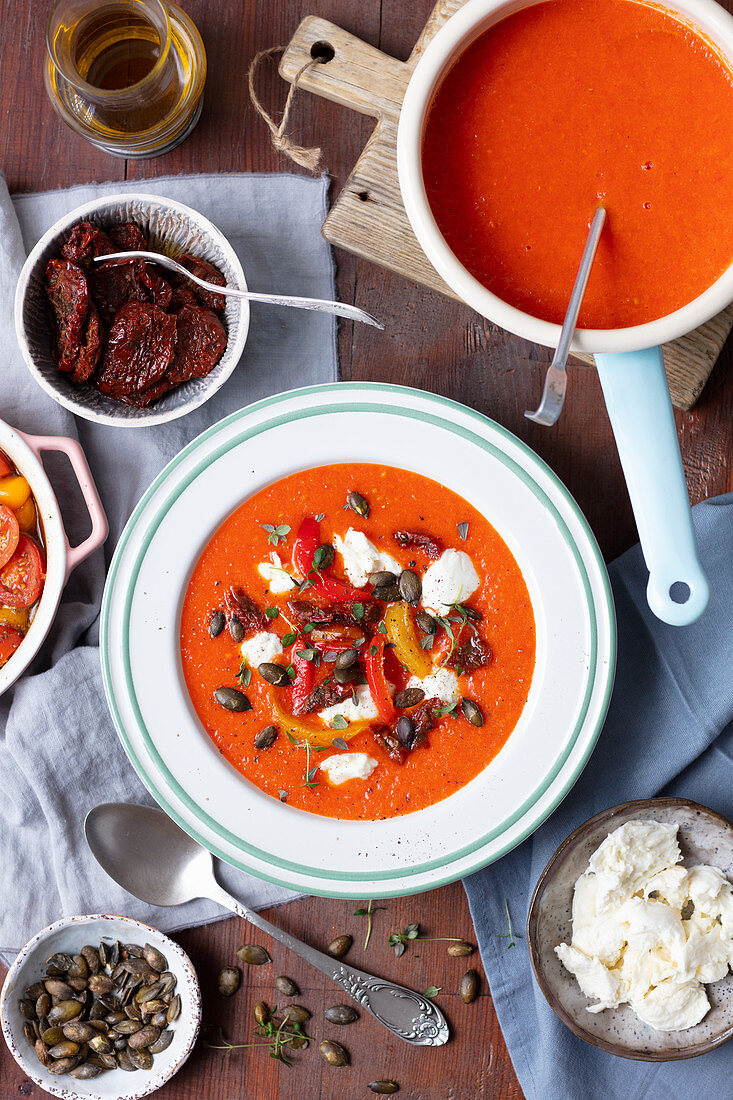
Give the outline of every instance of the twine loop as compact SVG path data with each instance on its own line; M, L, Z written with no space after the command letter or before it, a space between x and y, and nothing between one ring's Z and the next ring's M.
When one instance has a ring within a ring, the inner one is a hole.
M301 166L315 173L320 168L321 154L320 147L304 147L293 142L286 133L292 102L300 80L307 71L320 62L318 58L313 58L301 67L290 86L280 122L276 123L262 105L255 91L255 76L260 64L264 59L284 52L284 47L276 46L257 53L250 64L248 71L248 85L251 102L259 116L264 120L270 131L272 144L277 151L284 154Z

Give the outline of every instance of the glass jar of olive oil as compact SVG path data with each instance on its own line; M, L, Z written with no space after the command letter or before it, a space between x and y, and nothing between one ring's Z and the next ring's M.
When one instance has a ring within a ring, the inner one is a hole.
M200 35L190 18L175 4L158 0L58 0L50 14L46 36L48 54L44 72L46 89L54 107L68 126L99 148L118 157L141 158L157 156L172 149L187 137L200 117L206 73L206 54Z

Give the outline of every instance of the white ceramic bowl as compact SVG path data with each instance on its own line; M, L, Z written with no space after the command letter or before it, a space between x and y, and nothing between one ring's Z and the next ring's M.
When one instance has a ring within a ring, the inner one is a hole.
M173 819L210 850L235 865L298 891L356 898L412 894L464 876L507 852L538 826L570 789L592 751L607 709L615 667L615 619L606 570L592 534L574 501L550 469L515 437L473 410L428 393L396 386L340 383L297 390L248 406L209 429L171 461L144 496L121 537L107 579L100 626L100 646L107 699L124 748L148 789ZM481 511L509 545L526 580L536 619L537 659L530 694L517 726L496 758L476 778L444 801L408 815L377 821L343 821L306 813L265 795L227 763L199 722L187 693L181 667L179 635L181 608L191 572L211 535L244 498L297 469L352 460L412 469L453 489Z
M76 441L63 437L29 436L0 420L0 450L5 452L29 483L36 502L44 533L47 559L45 584L37 610L25 639L0 671L0 695L26 670L40 648L49 630L58 607L63 589L72 570L104 542L108 532L107 520L82 449ZM77 478L92 524L91 534L80 544L71 548L65 532L58 501L40 460L41 453L52 450L61 451L67 455Z
M193 1049L201 1023L201 998L198 979L188 956L174 941L152 927L127 917L110 915L91 915L63 918L35 935L19 953L8 973L0 995L0 1019L5 1040L15 1059L27 1075L45 1091L64 1100L138 1100L158 1090L180 1069ZM176 992L180 994L182 1003L181 1014L173 1026L173 1038L167 1049L155 1056L152 1070L132 1073L119 1069L107 1071L88 1081L52 1074L40 1064L24 1033L24 1019L17 1004L28 986L42 978L46 959L56 952L78 953L84 944L96 945L106 939L139 944L150 943L166 956L169 969L177 978Z
M149 237L151 248L175 257L190 251L214 264L234 288L246 289L245 277L237 255L225 237L210 221L194 210L169 198L132 193L98 199L78 207L60 219L45 233L32 250L20 274L15 299L15 320L17 339L27 366L41 387L61 405L87 420L124 427L141 427L171 421L197 408L222 386L239 362L245 345L249 324L249 302L228 297L224 317L228 338L227 348L219 362L205 378L193 379L171 391L148 408L135 408L102 395L90 385L75 386L58 370L50 355L50 334L44 280L45 267L49 259L58 255L72 227L84 219L105 228L128 220L137 223Z
M401 110L398 134L397 155L400 186L405 207L413 229L424 252L443 279L469 306L498 325L524 338L546 346L557 347L561 326L536 318L508 304L491 292L469 273L449 248L438 227L429 204L423 180L421 152L425 119L434 94L446 72L471 43L490 27L513 13L539 0L469 0L432 39L420 60L410 80ZM690 332L716 315L733 301L733 264L715 283L696 299L668 316L646 324L627 328L602 330L578 329L570 350L588 353L632 351L663 344ZM733 61L733 17L714 0L665 0L664 9L703 32Z

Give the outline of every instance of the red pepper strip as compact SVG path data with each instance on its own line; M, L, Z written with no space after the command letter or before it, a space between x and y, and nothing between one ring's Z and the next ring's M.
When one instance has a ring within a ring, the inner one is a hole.
M383 635L377 634L370 641L365 661L366 675L372 698L382 720L386 723L392 722L396 713L389 690L384 668L384 655L385 639Z
M295 678L292 683L291 708L293 714L297 715L309 697L313 689L315 677L315 670L314 663L299 656L296 650L305 648L307 644L300 639L294 643L291 655L291 661L296 674Z
M322 653L332 652L341 653L354 648L358 648L361 652L363 647L355 647L354 642L347 639L315 639L311 636L306 636L308 645L316 649Z
M357 602L370 597L371 588L358 589L318 573L314 571L313 560L316 551L321 544L319 523L312 517L305 517L299 527L294 547L294 561L296 568L301 576L312 581L312 592L343 602Z

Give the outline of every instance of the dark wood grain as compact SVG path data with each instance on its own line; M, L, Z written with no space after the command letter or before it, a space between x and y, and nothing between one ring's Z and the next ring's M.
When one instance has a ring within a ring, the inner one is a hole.
M418 919L431 934L473 936L462 887L456 885L414 898L389 901L375 914L373 939L367 953L362 952L363 919L352 916L354 903L306 897L269 915L293 933L321 946L342 930L356 935L351 962L422 989L431 984L444 987L438 999L451 1021L454 1039L442 1050L414 1050L390 1038L370 1017L342 1030L323 1024L322 1009L340 999L325 983L275 944L272 967L247 970L241 992L225 1003L215 991L216 972L252 934L235 918L179 936L203 979L205 1020L223 1026L229 1038L245 1039L251 1029L253 1004L272 999L272 977L289 973L301 985L302 1001L313 1011L312 1035L338 1037L351 1052L351 1067L339 1071L324 1066L315 1050L299 1053L294 1068L282 1068L261 1050L236 1052L223 1058L199 1045L181 1073L158 1094L169 1100L345 1100L368 1096L366 1081L387 1075L399 1081L409 1100L518 1100L522 1096L504 1045L485 980L479 1002L465 1007L455 994L466 961L449 959L440 944L418 945L398 961L386 944L388 932ZM271 148L267 132L247 102L245 73L256 50L287 41L303 15L317 12L397 57L406 59L432 6L432 0L254 0L245 4L211 0L184 0L204 37L210 65L204 112L196 131L181 148L158 160L125 163L104 155L69 133L54 115L42 92L45 4L0 0L0 24L3 28L1 163L12 191L38 190L84 182L205 171L299 171ZM637 541L633 519L595 373L588 367L574 366L566 410L557 427L545 431L523 419L524 408L536 406L549 352L511 337L466 309L343 253L337 254L339 295L381 316L387 323L386 333L344 323L338 335L342 378L397 382L427 389L461 401L495 418L529 443L564 479L587 516L608 560ZM733 488L730 436L733 408L730 341L694 411L676 415L690 493L694 502ZM320 145L336 189L343 183L370 133L370 121L307 95L296 100L291 127L299 143ZM1 1098L41 1096L1 1045L0 1050ZM275 111L286 95L273 67L262 72L261 97ZM477 954L469 961L480 970Z

